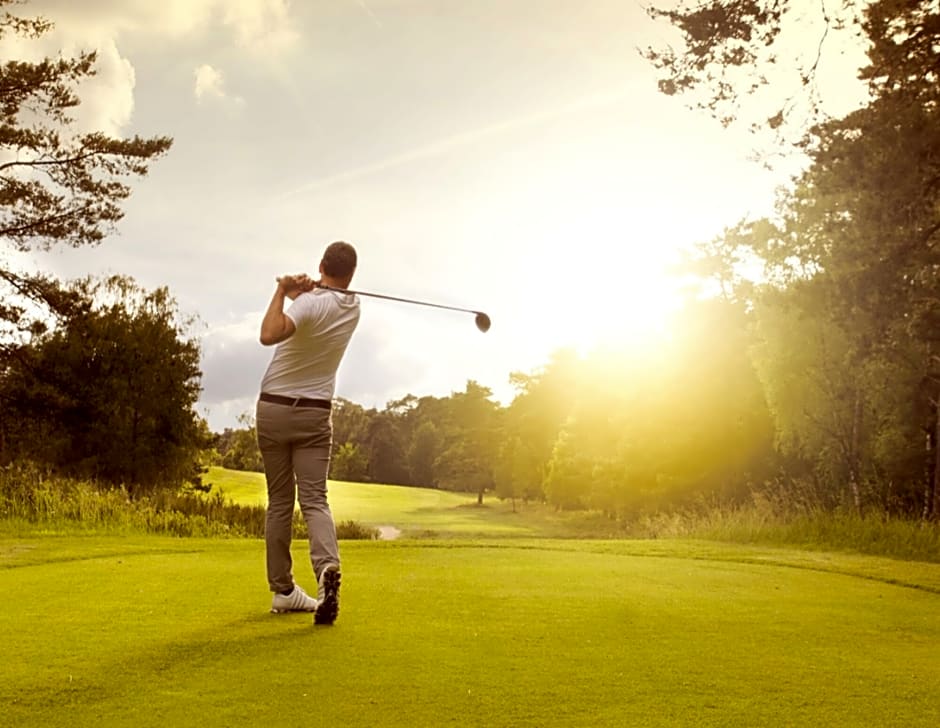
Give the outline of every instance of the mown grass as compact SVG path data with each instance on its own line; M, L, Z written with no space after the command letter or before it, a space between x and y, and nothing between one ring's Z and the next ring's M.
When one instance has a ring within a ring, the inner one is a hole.
M835 549L940 563L940 524L886 517L873 513L863 516L847 512L784 513L759 499L743 508L717 507L644 516L629 522L616 522L596 512L560 512L542 503L518 504L514 513L510 503L488 498L484 507L476 507L475 496L442 491L369 484L331 482L330 500L336 517L376 526L391 525L410 535L459 535L570 538L583 539L616 538L660 539L665 538L705 539L745 544L765 544L819 550ZM265 503L264 475L212 468L205 478L235 503Z
M940 704L934 687L940 677L940 570L930 538L843 517L833 527L785 521L757 508L652 518L629 525L647 540L597 539L625 528L594 513L561 513L532 504L513 514L509 503L477 508L468 495L373 485L331 483L335 515L449 538L342 543L344 582L340 621L332 628L314 628L309 615L269 616L262 542L251 539L189 538L139 535L139 523L106 528L108 509L79 483L73 500L57 501L62 482L39 491L44 520L0 519L0 618L5 658L0 664L0 726L326 725L359 726L826 726L940 725ZM871 547L922 554L920 562L832 552L827 545L861 551ZM263 502L263 478L224 470L213 474L248 489ZM314 587L303 539L295 542L295 576L307 588ZM775 549L762 543L787 537L804 549ZM692 533L715 540L690 542L676 537ZM545 537L557 533L594 538L558 540ZM216 495L203 499L220 508L226 501ZM258 501L230 507L262 510Z
M329 486L330 505L335 519L356 521L376 527L391 526L406 534L417 535L538 535L538 523L526 523L494 500L481 507L476 506L476 495L423 488L330 481ZM213 487L212 493L221 492L225 498L244 505L266 505L266 488L263 474L233 471L213 466L202 480Z
M344 542L341 618L333 628L313 628L309 615L270 616L263 574L263 546L254 540L89 537L0 539L0 590L9 597L0 604L5 659L0 664L0 701L5 726L197 726L264 725L409 726L932 726L940 724L940 706L935 687L940 679L939 566L874 558L692 542L570 541L547 540ZM309 585L303 543L294 551L299 581Z

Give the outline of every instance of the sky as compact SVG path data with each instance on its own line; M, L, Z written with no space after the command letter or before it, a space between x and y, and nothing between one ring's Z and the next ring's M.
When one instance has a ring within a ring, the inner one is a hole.
M510 372L538 370L556 349L642 342L676 304L678 284L666 271L680 252L746 217L768 213L789 171L765 168L749 159L754 141L656 92L656 74L637 49L672 41L671 29L649 19L640 3L624 0L173 0L32 0L20 13L41 13L57 25L41 42L6 42L3 52L29 58L56 51L98 50L98 76L81 88L80 126L119 135L171 135L173 147L134 188L117 233L98 246L32 256L32 263L65 278L121 272L148 288L168 286L183 312L199 319L193 330L202 343L203 391L198 408L217 432L252 410L271 351L258 343L259 324L279 274L316 271L322 250L331 240L349 240L360 253L354 288L485 311L494 323L486 335L476 329L471 315L363 298L361 319L338 375L336 395L372 408L409 394L447 396L471 379L491 388L499 401L511 401Z

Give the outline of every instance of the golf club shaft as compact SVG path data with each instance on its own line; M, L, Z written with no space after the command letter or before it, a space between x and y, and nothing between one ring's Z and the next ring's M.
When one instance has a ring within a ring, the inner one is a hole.
M352 294L419 305L476 314L478 315L482 313L478 311L452 306L403 298L380 294L340 288L318 283L317 282L316 287L342 293Z

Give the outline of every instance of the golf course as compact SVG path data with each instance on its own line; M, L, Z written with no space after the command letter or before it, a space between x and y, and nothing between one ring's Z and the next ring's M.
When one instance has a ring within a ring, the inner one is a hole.
M396 540L342 541L343 581L340 618L333 627L315 627L309 614L272 615L265 582L263 541L255 539L194 539L63 530L0 537L0 628L4 636L0 694L3 726L165 726L169 725L470 726L934 726L940 723L940 619L940 565L853 554L683 540L594 540L539 537L539 524L501 504L475 509L465 495L409 488L333 483L336 516L400 530ZM264 502L261 475L217 470L210 472L238 500ZM295 576L302 586L313 587L303 541L294 543Z
M940 0L809 2L746 0L556 1L0 0L0 728L940 728Z

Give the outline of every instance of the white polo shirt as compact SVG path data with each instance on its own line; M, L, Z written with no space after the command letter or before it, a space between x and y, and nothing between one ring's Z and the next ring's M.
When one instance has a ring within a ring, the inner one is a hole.
M331 400L334 396L336 372L360 317L359 296L320 289L315 289L297 296L285 313L297 327L293 335L276 346L274 354L262 380L261 392L286 396Z

